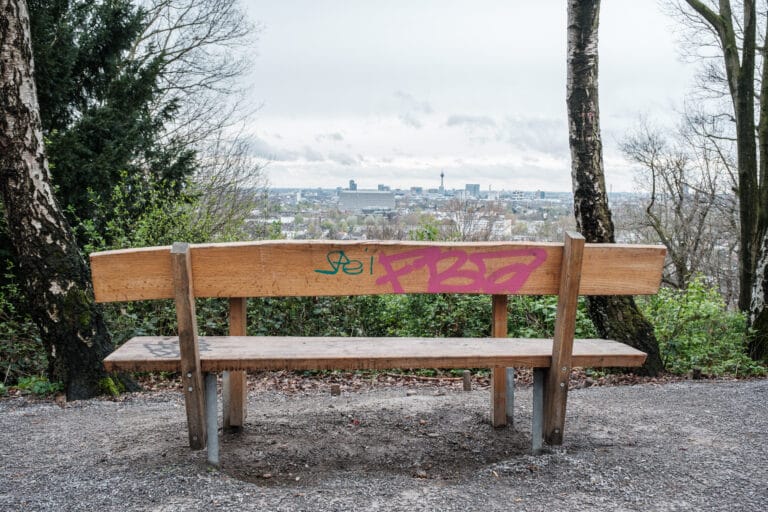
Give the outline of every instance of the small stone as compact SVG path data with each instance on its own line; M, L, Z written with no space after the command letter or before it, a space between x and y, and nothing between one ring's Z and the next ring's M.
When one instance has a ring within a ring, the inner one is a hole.
M424 479L428 478L428 475L426 471L422 469L420 469L415 472L415 477L418 478Z
M406 392L406 396L413 396L417 394L417 391L415 390L407 390Z
M273 475L270 473L264 473L261 478L268 479L272 478Z
M339 384L332 384L330 388L331 394L333 396L340 396L341 391L340 386Z

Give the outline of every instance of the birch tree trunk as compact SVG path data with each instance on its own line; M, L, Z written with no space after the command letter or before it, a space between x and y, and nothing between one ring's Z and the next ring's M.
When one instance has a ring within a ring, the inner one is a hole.
M13 250L33 318L39 328L49 359L51 379L63 382L69 399L87 398L99 393L99 382L105 375L101 361L111 348L111 341L100 310L95 304L88 269L52 191L45 154L35 85L28 10L25 0L0 0L0 189Z
M614 228L608 203L604 176L598 102L598 36L600 0L568 0L567 101L575 214L577 227L588 242L615 243ZM649 376L664 370L653 328L638 309L632 297L610 296L588 297L588 313L601 336L626 343L647 353L647 361L640 371Z
M754 330L754 334L750 340L749 347L749 354L752 359L760 361L768 359L768 232L763 236L761 256L757 264L755 272L755 281L751 297L751 305L749 315L750 325Z

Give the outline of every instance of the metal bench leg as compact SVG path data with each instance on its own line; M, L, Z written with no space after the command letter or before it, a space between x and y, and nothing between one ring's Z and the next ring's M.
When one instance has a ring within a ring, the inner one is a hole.
M208 463L215 466L220 464L219 453L218 422L217 407L217 377L216 373L205 373L205 398L206 418L207 440L207 453Z
M532 440L532 453L535 455L541 453L543 441L543 434L544 398L544 391L547 375L547 368L534 368L534 375L533 400L533 410L531 434Z
M514 427L514 401L515 379L515 368L506 368L506 413L507 423L509 427Z

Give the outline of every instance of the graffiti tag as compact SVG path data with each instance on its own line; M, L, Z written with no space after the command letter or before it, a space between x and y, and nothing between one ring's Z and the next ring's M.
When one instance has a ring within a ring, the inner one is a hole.
M330 267L329 269L316 269L315 272L330 275L335 275L341 272L348 275L358 275L363 273L365 269L365 263L361 260L351 259L341 250L327 252L326 259ZM369 264L369 272L373 274L373 257L371 257Z
M488 252L478 252L469 254L461 249L443 249L439 247L427 247L389 255L379 254L379 262L387 273L375 281L379 285L390 284L394 293L406 293L400 280L404 276L423 269L428 269L427 293L485 293L492 294L515 293L520 289L530 276L547 258L547 250L534 248L516 249ZM488 273L487 266L494 260L514 260Z

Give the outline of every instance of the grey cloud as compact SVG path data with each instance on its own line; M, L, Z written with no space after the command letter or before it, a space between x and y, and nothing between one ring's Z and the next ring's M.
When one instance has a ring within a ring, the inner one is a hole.
M325 159L323 155L319 152L315 150L308 146L305 146L303 152L304 158L308 161L315 162L324 161Z
M512 146L521 150L528 149L534 150L554 156L561 156L568 153L568 141L567 124L564 119L550 118L519 118L507 117L500 129L498 135L499 140L508 143Z
M486 116L459 114L455 114L448 117L446 121L446 126L451 127L459 127L463 129L469 141L479 144L484 144L498 137L498 130L496 122L491 118Z
M399 114L399 119L406 125L418 129L423 126L417 117L410 113L405 113L400 115Z
M345 140L341 133L337 132L332 133L318 134L315 138L318 142L327 141L325 140L339 142Z
M358 163L357 159L354 156L343 153L328 153L328 159L342 165L346 166L350 166L354 165Z
M423 116L433 113L433 109L429 102L419 100L412 95L402 91L397 91L393 94L400 102L402 111L398 118L406 125L418 129L423 126L421 119Z
M487 116L459 115L452 115L447 118L446 125L449 126L464 126L470 128L496 128L496 123L494 120Z
M249 141L250 148L250 152L253 156L267 160L277 162L295 162L303 159L309 162L321 162L326 160L323 154L309 146L305 146L299 151L292 150L276 146L257 136L252 136Z
M298 159L299 155L297 152L274 146L273 145L257 136L252 136L248 141L250 148L250 152L253 156L273 161L292 161Z
M481 144L494 140L506 143L521 151L532 150L556 156L560 156L568 151L568 141L567 126L564 120L556 118L519 117L509 116L499 123L487 116L460 114L449 115L446 121L446 126L463 128L468 139L473 142Z
M405 105L411 110L425 114L429 114L433 112L431 105L426 101L421 101L417 99L412 95L408 93L401 91L396 91L395 96Z

